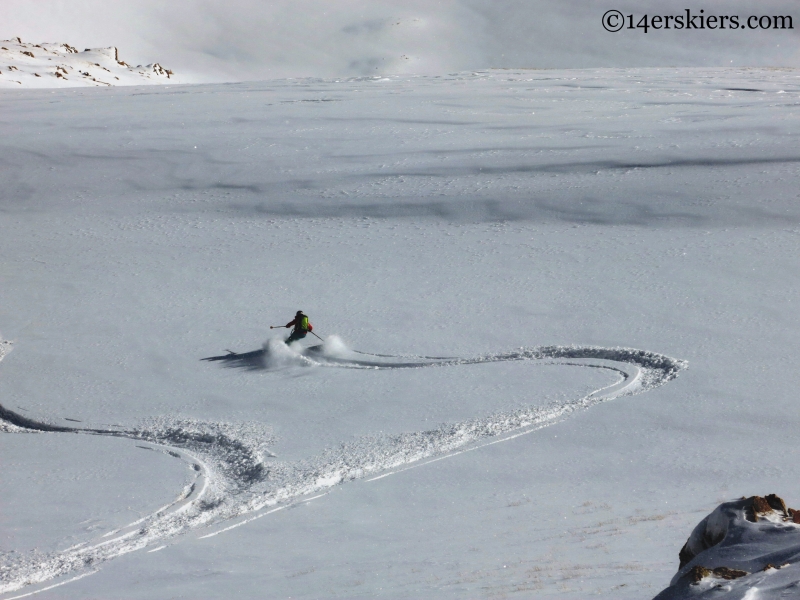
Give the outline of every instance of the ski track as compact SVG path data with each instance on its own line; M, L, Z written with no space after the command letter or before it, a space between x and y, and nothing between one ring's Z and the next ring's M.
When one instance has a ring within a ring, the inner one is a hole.
M172 502L153 513L96 539L56 552L5 553L0 559L0 594L7 600L26 597L92 574L105 561L152 545L151 553L164 548L167 541L195 529L212 527L227 521L235 522L200 538L212 537L288 507L324 496L331 487L358 479L372 481L489 445L504 442L563 420L573 413L612 399L644 392L673 380L688 363L659 354L636 349L569 346L523 348L512 352L489 354L467 359L432 357L374 355L350 351L326 352L325 346L315 346L300 353L281 349L277 363L269 364L278 346L270 345L262 350L205 359L247 369L307 366L366 369L449 367L508 361L525 361L615 370L620 380L577 400L494 413L420 432L368 436L324 451L313 458L291 463L265 462L264 457L275 458L266 448L274 440L266 427L163 419L153 419L140 428L114 430L63 426L32 420L0 405L0 433L77 433L128 438L150 444L141 448L164 452L183 461L195 472L194 480ZM0 362L11 349L11 343L0 339ZM23 595L10 595L30 586Z

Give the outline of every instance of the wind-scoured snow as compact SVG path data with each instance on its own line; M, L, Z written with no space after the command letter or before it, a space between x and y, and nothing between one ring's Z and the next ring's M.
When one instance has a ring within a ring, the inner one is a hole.
M9 40L0 40L0 89L86 87L106 87L122 85L141 85L175 83L174 74L157 63L132 66L121 60L116 47L78 49L66 43L27 43L16 38Z
M336 336L328 343L299 354L281 342L269 344L260 352L264 370L288 367L288 356L309 354L313 357L294 366L325 366L379 369L465 366L491 362L542 360L572 366L612 370L620 376L620 382L601 388L582 398L548 406L533 406L481 416L459 423L449 423L432 430L392 435L375 435L344 444L298 463L264 462L264 456L274 456L265 448L274 441L270 433L252 425L236 427L224 424L185 422L157 419L148 427L125 430L68 427L39 423L0 406L0 423L6 432L66 432L131 438L186 452L183 458L197 474L195 480L169 505L95 541L51 555L13 553L0 559L0 593L12 592L87 568L95 570L105 561L172 538L190 530L211 525L298 500L340 484L377 475L438 456L451 454L491 438L514 437L557 422L575 412L621 396L633 395L667 383L688 365L683 361L642 350L569 347L535 348L468 359L374 356L350 351ZM237 353L211 359L236 364Z

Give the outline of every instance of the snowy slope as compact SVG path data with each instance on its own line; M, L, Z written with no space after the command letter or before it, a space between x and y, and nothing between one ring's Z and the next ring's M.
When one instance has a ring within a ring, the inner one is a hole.
M435 77L292 80L230 85L20 91L0 93L0 228L0 329L14 347L0 362L0 402L8 429L27 430L0 434L0 512L4 600L81 578L41 592L40 598L265 597L483 597L652 598L671 582L687 532L719 503L767 489L796 498L800 472L793 460L757 461L768 439L770 456L791 457L795 446L798 334L796 307L800 291L796 71L713 69L637 70L496 71ZM281 353L276 330L302 307L328 347Z
M175 83L174 74L157 63L134 67L120 60L117 47L78 50L66 43L46 43L42 44L24 43L18 38L0 41L0 88L50 88L94 86L137 85Z
M200 539L213 537L277 511L323 495L333 486L361 479L374 481L432 460L436 460L525 435L599 403L653 389L673 379L687 365L666 356L623 349L552 347L464 360L372 355L347 351L335 337L311 351L295 353L277 340L262 351L241 355L231 353L210 359L253 370L318 366L364 369L420 369L530 360L613 371L619 379L577 400L503 411L457 423L450 423L427 431L381 436L373 435L293 464L278 465L264 458L278 458L265 447L275 441L268 430L252 425L241 427L168 420L148 427L129 430L120 427L102 429L37 422L9 409L0 408L0 416L13 433L78 433L115 438L120 437L147 442L186 462L196 475L173 502L94 541L4 566L2 592L15 592L26 585L42 583L63 575L83 576L88 563L94 570L107 560L170 540L193 529L216 526L215 532L202 535ZM233 525L225 522L239 518Z

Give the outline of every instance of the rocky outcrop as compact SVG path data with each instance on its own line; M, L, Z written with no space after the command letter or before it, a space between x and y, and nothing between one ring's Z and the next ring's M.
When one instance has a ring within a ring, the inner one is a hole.
M773 493L763 497L753 496L722 504L697 525L679 553L679 569L668 588L657 596L656 600L674 600L692 597L739 598L750 589L759 589L759 598L771 598L765 591L765 581L775 592L775 598L790 597L779 595L800 588L800 511L788 508L782 498Z
M731 569L727 567L718 567L713 569L709 569L699 565L695 565L686 575L687 579L693 583L698 583L707 577L715 577L728 580L731 580L743 577L749 574L745 571L736 569Z
M0 42L0 75L14 75L0 78L0 88L99 86L136 85L174 82L174 72L156 62L145 66L132 67L120 59L118 47L88 48L81 52L67 43L49 43L35 44L22 42L19 37Z

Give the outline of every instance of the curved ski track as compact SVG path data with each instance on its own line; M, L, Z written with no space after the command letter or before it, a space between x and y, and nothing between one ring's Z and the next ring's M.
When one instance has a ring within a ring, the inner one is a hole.
M688 363L664 355L636 349L569 346L535 347L465 359L409 356L401 357L353 352L329 356L321 345L297 354L295 364L366 369L447 367L506 361L541 361L546 363L606 369L619 373L619 381L579 399L545 406L530 406L510 411L502 411L425 431L392 435L369 436L328 450L313 458L293 463L265 462L263 456L273 457L265 447L273 440L266 428L201 422L154 420L150 426L120 430L58 426L29 419L0 405L0 431L12 433L77 433L129 438L145 442L186 462L195 473L194 479L173 502L153 513L95 540L52 553L7 553L0 558L0 594L7 600L28 596L94 573L102 562L150 546L155 546L190 531L235 519L234 523L201 537L210 537L299 502L311 500L335 485L358 479L375 480L409 468L523 435L562 420L572 413L618 397L644 392L673 380ZM243 354L231 353L206 359L244 368L263 368L271 347ZM11 343L0 340L0 361L10 349ZM10 595L28 586L34 586L20 595Z

